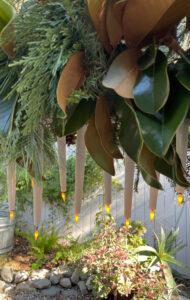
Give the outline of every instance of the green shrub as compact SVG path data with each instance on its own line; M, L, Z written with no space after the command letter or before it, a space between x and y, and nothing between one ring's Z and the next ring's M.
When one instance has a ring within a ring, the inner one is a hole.
M78 264L83 256L84 256L91 247L92 242L93 241L89 240L83 242L79 242L78 239L71 239L73 238L69 239L67 244L65 245L60 245L59 249L56 253L54 259L55 262L59 262L62 261L69 264Z
M32 264L32 268L39 268L45 263L47 256L58 249L59 245L58 243L60 238L59 237L58 233L53 227L49 230L45 230L44 228L41 228L39 232L39 238L35 241L33 233L23 233L22 235L28 240L30 252L34 256L35 260L36 261Z

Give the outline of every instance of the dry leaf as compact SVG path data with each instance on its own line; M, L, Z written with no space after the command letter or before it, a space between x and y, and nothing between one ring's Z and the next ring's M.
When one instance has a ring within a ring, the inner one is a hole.
M102 97L97 99L95 115L95 125L98 133L100 137L101 142L104 149L111 157L119 159L123 157L117 145L115 144L114 139L114 130L113 126L111 122L109 111L106 100L106 99Z
M109 69L107 74L103 80L103 82L102 82L105 87L114 89L120 96L127 98L133 98L133 88L135 84L139 72L137 63L138 59L138 51L133 49L128 49L130 50L126 50L116 57Z
M114 13L115 17L119 23L120 24L122 23L124 11L125 11L125 7L127 2L127 0L122 0L124 1L117 1L113 6Z
M84 52L80 51L82 52L78 52L71 56L63 70L60 77L57 88L57 100L59 105L61 109L65 112L67 103L67 100L74 90L78 89L83 85L85 78L85 74L86 72L84 62L85 57Z
M100 32L100 14L102 11L103 5L105 1L106 0L87 0L89 13L90 15L95 28L98 33Z
M136 48L154 28L158 23L171 6L177 1L175 0L127 0L123 17L123 27L125 39L128 47L132 48ZM187 0L182 0L185 1Z
M92 157L100 167L108 173L114 176L115 174L113 158L109 155L107 153L102 146L102 144L99 135L95 126L95 117L93 116L90 120L88 125L87 130L85 134L85 140L86 146L89 152Z
M114 4L118 1L116 0L110 0L107 2L106 17L106 25L107 31L111 45L115 48L117 46L121 39L123 34L122 29L122 21L118 22L117 17L116 19L114 8Z
M102 44L105 49L108 53L111 53L112 49L109 38L108 34L106 21L107 15L107 0L105 0L103 4L102 11L100 12L99 21L99 37Z
M182 18L186 16L190 16L190 1L184 0L175 0L173 4L171 6L165 13L153 29L151 33L150 32L150 36L158 34L163 31L163 32L170 28L179 22Z

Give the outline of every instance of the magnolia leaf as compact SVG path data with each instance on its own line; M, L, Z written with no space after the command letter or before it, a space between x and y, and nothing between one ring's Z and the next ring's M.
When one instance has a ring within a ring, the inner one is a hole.
M135 102L139 109L146 113L154 114L164 106L168 99L170 89L170 85L167 70L167 59L164 54L160 51L158 51L156 58L155 64L149 68L141 72L133 90L134 98Z
M0 100L0 134L5 137L6 136L7 136L11 128L12 128L13 118L16 102L16 97L12 97L8 100Z
M119 159L123 157L119 149L114 140L114 130L110 117L108 105L106 99L103 97L97 99L95 115L95 125L98 133L100 137L101 142L104 149L111 157Z
M154 177L153 177L142 169L140 167L141 174L144 180L147 184L153 188L160 190L163 190L163 188L159 181L154 179Z
M152 152L156 155L163 158L166 154L175 135L177 130L180 126L184 120L188 112L190 104L190 93L180 85L174 82L175 89L170 96L170 100L162 111L154 115L149 115L139 111L136 112L137 116L144 142L150 150Z
M155 63L157 52L157 46L156 48L155 43L154 43L150 45L141 56L138 61L138 65L139 69L143 71L144 70L148 69L150 67Z
M183 167L180 159L178 155L177 154L176 152L176 158L174 166L175 171L175 175L179 183L180 181L183 187L185 183L186 184L188 185L186 186L189 186L189 182L186 180L185 175L185 171Z
M77 104L71 105L75 107L74 108L70 114L67 113L67 121L65 126L64 135L67 135L75 133L78 130L88 121L94 112L95 110L95 101L86 100L82 100Z
M178 63L176 67L177 67L177 72L176 77L181 84L187 89L190 91L190 66L187 62L183 61L182 61Z
M180 175L180 181L176 175L176 170L178 174L182 172L182 165L180 164L178 159L175 159L175 161L173 165L168 164L164 159L158 158L156 162L155 163L155 167L158 172L169 178L181 186L185 187L186 188L190 186L189 182L186 179L183 175L181 177ZM183 179L182 177L183 176Z
M127 2L127 0L124 0L120 1L116 1L116 2L113 6L114 13L115 17L120 25L121 23L122 25L123 16L125 8L125 6Z
M66 111L67 101L67 100L74 90L79 89L83 84L85 80L86 69L84 64L85 56L83 51L79 51L81 52L77 52L71 56L63 70L60 77L57 88L57 100L60 107L64 112Z
M155 163L157 159L157 157L151 152L149 150L146 146L147 145L143 145L141 152L139 156L139 165L143 176L146 182L151 186L157 189L163 189L161 184L159 183L155 168Z
M113 158L109 155L107 153L104 149L101 142L99 135L95 126L95 118L94 116L90 119L85 135L85 140L86 146L89 152L92 157L101 168L105 171L113 176L115 175L114 164Z
M151 186L158 189L162 189L162 186L157 179L154 163L157 157L149 151L145 145L143 145L142 137L141 136L138 121L135 112L130 104L126 103L123 101L119 101L117 107L117 113L121 123L120 125L119 138L120 143L123 148L129 157L138 164L139 167L146 182Z
M135 112L132 107L132 106L128 104L123 101L118 101L116 106L116 110L121 123L120 125L119 138L120 143L123 148L127 154L131 159L137 163L138 163L139 156L143 145L143 142L140 134L139 127Z
M150 33L147 39L148 40L152 39L152 36L159 35L157 36L162 36L162 32L164 34L170 30L172 26L176 25L180 20L186 16L190 16L190 1L182 0L164 0L166 2L172 2L172 4L169 8L169 9L165 11L165 12L156 24L153 29ZM160 0L155 3L163 1L162 0Z
M133 88L135 84L136 80L138 76L138 68L137 64L138 56L138 51L134 50L126 50L116 57L109 69L107 74L103 80L103 85L108 88L114 89L117 94L123 97L128 98L133 98Z
M123 35L121 23L120 21L119 23L115 15L114 8L114 4L118 1L116 0L110 0L108 1L107 2L106 19L106 25L107 31L111 45L115 48L120 41Z
M137 48L139 45L154 28L159 21L164 15L176 0L156 0L158 1L150 0L128 0L126 4L124 13L123 18L123 27L125 39L128 47L133 48Z
M4 0L1 0L0 3L0 42L2 50L10 57L12 58L15 56L14 49L14 26L13 28L12 22L16 14L16 12L14 8L9 3Z
M98 33L100 32L100 14L102 11L103 5L105 1L106 0L87 0L88 7L89 13L90 15L95 28Z
M99 21L99 38L103 46L108 53L111 53L112 49L110 42L108 33L107 28L107 0L104 0L102 8L102 11L100 12Z

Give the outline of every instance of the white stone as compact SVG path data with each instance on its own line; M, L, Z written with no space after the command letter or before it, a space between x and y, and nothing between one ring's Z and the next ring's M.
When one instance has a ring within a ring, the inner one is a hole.
M42 270L37 270L33 271L31 275L31 279L42 279L49 278L50 274L50 271L46 269L40 269Z
M2 293L0 293L0 300L6 300L7 299L7 295Z
M4 281L0 280L0 293L4 291L4 289L6 286L7 285Z
M4 289L4 293L8 294L9 293L15 289L16 285L14 284L6 284L6 285Z
M26 281L28 279L29 275L27 272L23 271L20 271L15 274L15 278L14 282L18 284L19 283Z
M64 277L69 278L72 276L72 270L65 266L66 265L62 265L58 267L59 268L54 269L52 273L58 275L60 275Z
M10 267L6 266L4 266L1 271L1 277L4 281L8 283L12 283L14 279L14 276L13 271Z

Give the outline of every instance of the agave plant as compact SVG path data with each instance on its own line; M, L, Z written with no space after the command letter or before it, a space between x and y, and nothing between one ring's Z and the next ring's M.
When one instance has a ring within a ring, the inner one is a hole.
M175 255L186 246L181 242L176 242L179 233L179 229L173 230L170 231L168 235L166 235L164 230L165 229L161 228L160 238L155 232L156 244L156 249L150 246L141 246L137 248L135 252L140 254L138 255L143 256L141 255L149 257L151 261L149 267L150 268L158 263L162 265L163 266L163 270L167 284L168 289L169 291L169 295L178 295L177 285L176 284L171 271L170 265L174 265L178 267L187 270L189 269L182 263L175 258Z

